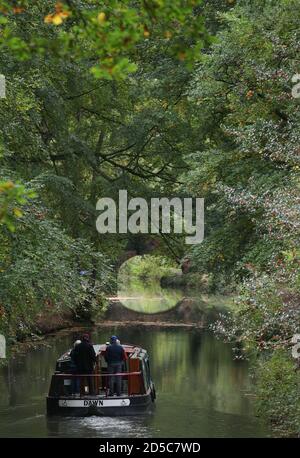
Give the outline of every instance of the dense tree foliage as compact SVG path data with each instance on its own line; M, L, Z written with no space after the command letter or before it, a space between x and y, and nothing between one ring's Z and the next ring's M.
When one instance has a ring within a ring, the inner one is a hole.
M97 198L108 196L117 199L119 189L127 189L128 197L191 196L205 198L205 238L202 244L188 249L182 236L158 234L159 254L178 260L184 256L190 260L195 280L205 273L210 291L233 291L237 296L236 311L216 324L216 329L242 344L248 356L262 353L257 366L259 407L282 433L299 434L299 374L291 357L290 338L300 329L299 286L299 205L300 201L299 160L300 121L299 100L292 95L293 76L299 72L299 2L295 0L113 1L91 1L23 1L0 1L0 68L7 81L7 98L0 100L0 206L0 329L13 335L22 336L34 329L34 318L47 307L56 312L72 310L74 314L89 317L94 310L103 308L104 298L113 284L111 267L127 249L136 249L144 238L127 234L99 235L95 228ZM286 381L280 385L278 373Z
M186 0L142 1L122 0L124 1L112 0L100 2L96 0L80 1L67 0L63 1L46 1L38 0L33 3L27 0L11 1L1 0L0 5L2 30L0 46L10 49L22 61L31 59L36 55L41 56L52 55L59 58L83 59L88 69L97 77L108 78L123 78L137 69L136 54L139 44L148 39L153 45L162 44L169 55L191 63L198 57L199 51L208 39L204 23L204 17L197 6L201 5L201 1Z
M36 314L50 303L57 310L70 309L87 317L96 306L101 310L104 296L112 286L110 262L104 253L115 260L128 242L127 235L119 240L99 236L95 229L95 205L97 198L109 195L116 198L120 189L124 188L134 195L146 195L159 183L155 192L164 193L165 187L176 182L178 174L184 166L182 146L184 142L186 121L179 109L183 89L190 75L188 67L208 40L203 23L203 15L194 8L193 2L103 2L100 7L98 2L1 2L1 37L0 41L1 69L7 80L7 98L2 100L0 108L1 138L0 149L2 170L0 220L2 224L1 263L1 327L8 333L22 335L32 328Z
M292 336L299 332L300 322L299 293L300 276L299 263L299 202L300 196L299 167L300 113L298 100L292 96L292 78L299 70L297 56L299 52L299 31L296 18L299 14L299 4L293 1L265 2L242 2L229 12L223 14L223 29L217 35L218 39L195 71L189 94L193 107L193 124L198 125L199 139L196 152L191 155L190 162L191 170L186 174L187 188L196 195L203 194L206 198L206 237L202 245L194 248L191 254L194 270L210 274L212 289L231 284L240 290L236 313L226 324L222 319L217 329L244 344L244 348L255 352L268 349L272 359L263 361L260 375L267 368L260 385L262 400L260 404L280 431L288 424L291 431L299 433L300 416L299 375L293 375L294 366L290 350ZM274 383L281 363L285 373L290 372L283 385ZM267 399L265 394L276 386L277 394Z

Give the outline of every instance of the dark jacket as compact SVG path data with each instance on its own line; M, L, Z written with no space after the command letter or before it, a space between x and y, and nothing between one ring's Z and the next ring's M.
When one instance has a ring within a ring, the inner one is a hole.
M94 364L96 360L96 354L93 345L85 341L83 341L75 347L72 353L72 358L76 366L78 373L92 373L93 371Z
M70 362L70 367L73 373L74 370L75 372L76 366L76 364L74 358L74 354L75 348L73 348L70 353L71 363Z
M109 345L106 349L105 358L108 364L112 364L121 363L125 360L127 359L126 356L124 349L121 345L114 343Z

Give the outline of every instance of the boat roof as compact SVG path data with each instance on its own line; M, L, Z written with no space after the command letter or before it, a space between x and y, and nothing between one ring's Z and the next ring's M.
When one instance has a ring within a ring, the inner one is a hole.
M131 357L142 357L146 355L147 351L141 347L136 345L130 344L122 344L122 346L127 355L131 355ZM105 352L106 348L107 348L107 344L106 343L104 344L93 344L94 349L97 356L98 355L102 353L100 352ZM61 361L66 359L70 357L70 353L72 349L69 349L68 351L63 354L59 359L58 357L58 361Z

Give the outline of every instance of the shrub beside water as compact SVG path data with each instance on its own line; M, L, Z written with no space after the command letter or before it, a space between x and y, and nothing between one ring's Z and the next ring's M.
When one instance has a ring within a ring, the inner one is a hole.
M256 371L257 381L257 403L258 413L268 419L274 430L274 432L281 436L295 436L300 437L300 372L297 368L291 356L291 352L281 349L275 351L268 359L262 358L258 362Z

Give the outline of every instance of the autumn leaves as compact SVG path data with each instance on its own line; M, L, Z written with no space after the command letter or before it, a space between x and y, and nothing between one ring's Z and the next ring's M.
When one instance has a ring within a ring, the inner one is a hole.
M62 24L71 14L71 13L61 2L57 2L55 6L55 12L51 14L49 14L44 18L44 22L50 24L56 25L57 26Z

